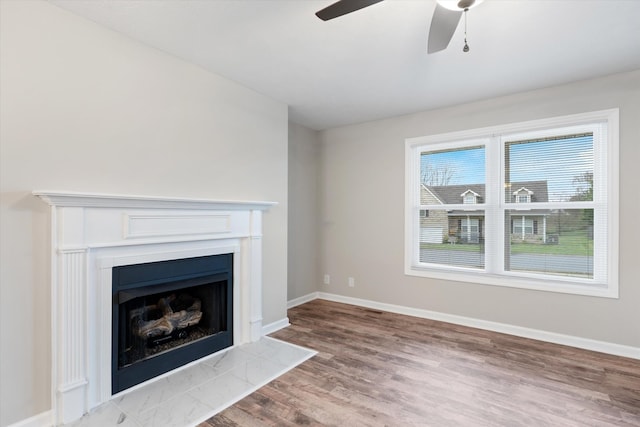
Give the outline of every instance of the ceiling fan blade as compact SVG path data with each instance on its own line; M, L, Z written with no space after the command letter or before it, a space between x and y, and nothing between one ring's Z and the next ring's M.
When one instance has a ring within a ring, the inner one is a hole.
M437 4L433 15L429 32L427 53L431 54L445 49L448 45L457 27L463 12L461 11L453 11L445 8L439 4Z
M324 21L330 20L372 5L383 0L340 0L317 12L316 11L316 16Z

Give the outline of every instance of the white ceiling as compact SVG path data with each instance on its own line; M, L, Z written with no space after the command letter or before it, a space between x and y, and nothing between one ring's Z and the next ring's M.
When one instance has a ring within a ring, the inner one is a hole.
M290 120L317 130L431 109L640 68L640 0L487 0L469 12L468 31L469 53L463 53L463 26L461 22L447 50L431 55L426 54L426 42L435 0L388 0L325 23L313 14L335 0L50 0L54 4L232 80L290 106Z

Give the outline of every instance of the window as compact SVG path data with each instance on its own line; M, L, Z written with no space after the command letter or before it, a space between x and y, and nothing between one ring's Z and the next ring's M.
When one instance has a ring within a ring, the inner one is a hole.
M465 233L478 233L479 229L479 220L476 218L467 218L466 220L462 221L461 228L462 232Z
M476 199L477 194L469 191L467 193L463 194L463 203L466 204L474 204L477 202Z
M523 235L523 239L525 234L534 234L534 220L523 216L522 219L512 219L512 234L518 235L521 234Z
M528 194L517 194L516 197L516 203L530 203L531 199L531 196Z
M409 139L406 143L406 171L405 274L495 285L609 297L617 297L618 231L617 227L618 195L617 162L618 109L454 133Z

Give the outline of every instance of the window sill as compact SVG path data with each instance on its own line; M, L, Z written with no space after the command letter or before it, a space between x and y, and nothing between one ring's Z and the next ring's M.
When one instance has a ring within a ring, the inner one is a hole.
M405 275L451 281L530 290L598 297L618 299L619 295L617 286L602 284L584 284L559 280L552 277L538 278L524 278L520 275L516 276L489 274L482 271L461 268L457 271L452 271L450 267L445 270L421 265L405 267Z

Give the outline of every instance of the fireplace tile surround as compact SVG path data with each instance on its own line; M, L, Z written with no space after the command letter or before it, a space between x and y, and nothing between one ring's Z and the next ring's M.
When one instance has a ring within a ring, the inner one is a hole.
M51 205L51 220L52 382L52 424L57 425L67 424L119 397L111 393L111 271L113 267L141 263L228 253L233 254L233 351L244 344L260 342L262 326L262 214L275 202L232 201L140 196L76 193L54 191L34 191L34 195Z

